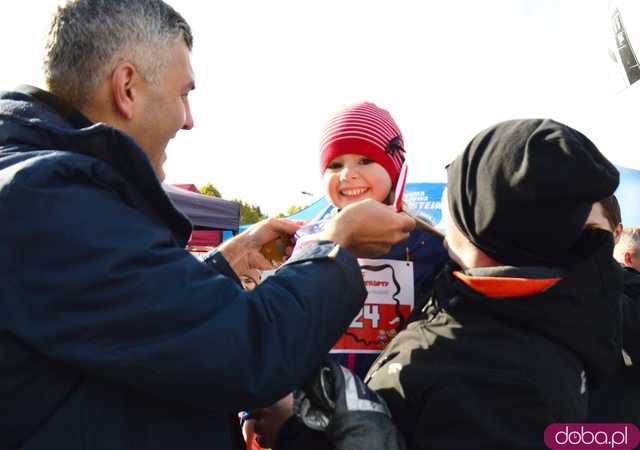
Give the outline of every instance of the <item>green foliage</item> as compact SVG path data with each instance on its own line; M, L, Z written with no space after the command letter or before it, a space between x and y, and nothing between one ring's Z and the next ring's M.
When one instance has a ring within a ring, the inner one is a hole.
M216 188L215 188L211 182L208 182L208 183L204 185L199 189L200 193L209 196L220 198L222 198L220 191Z
M305 206L291 205L287 210L287 216L294 214L299 211L307 207Z
M240 224L243 225L248 224L252 224L264 219L268 217L261 211L259 206L250 204L239 199L234 199L233 201L240 204Z
M289 206L286 212L287 213L278 213L275 218L281 218L289 216L307 207L308 206L304 206L292 205L293 206Z
M238 199L234 199L233 201L240 204L240 224L242 225L255 223L268 217L263 213L258 205L253 205ZM211 182L209 182L199 188L200 193L206 195L219 198L223 198L220 192ZM286 213L280 213L275 217L283 217L291 215L305 208L307 206L302 206L292 205L287 209Z

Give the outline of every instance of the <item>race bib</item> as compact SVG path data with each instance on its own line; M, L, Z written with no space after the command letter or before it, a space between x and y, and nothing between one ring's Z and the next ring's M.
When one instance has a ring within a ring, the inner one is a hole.
M364 305L349 327L331 351L333 353L379 353L390 341L405 324L414 305L414 293L413 262L407 261L372 259L358 259L368 296Z

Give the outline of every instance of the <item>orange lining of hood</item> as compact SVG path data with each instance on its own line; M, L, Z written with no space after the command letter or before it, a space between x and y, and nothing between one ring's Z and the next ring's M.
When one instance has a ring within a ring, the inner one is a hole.
M520 297L539 293L559 282L562 278L535 279L523 278L472 276L466 275L459 271L454 271L453 275L474 291L491 298L501 298Z

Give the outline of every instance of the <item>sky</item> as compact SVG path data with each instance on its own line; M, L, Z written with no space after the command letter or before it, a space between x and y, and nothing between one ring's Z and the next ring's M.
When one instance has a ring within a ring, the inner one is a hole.
M240 198L273 215L292 205L304 205L323 194L318 164L318 138L325 123L339 108L366 99L390 111L403 132L411 182L445 181L444 166L453 159L476 133L501 120L529 117L550 117L577 128L591 138L612 162L640 170L640 156L634 143L640 107L640 85L625 88L620 70L612 61L607 50L614 38L610 21L612 2L605 0L457 0L433 1L325 0L321 1L265 0L211 1L173 0L168 2L190 22L194 35L192 62L196 77L196 89L190 96L195 129L181 132L170 142L165 170L169 183L214 184L226 199ZM0 8L0 38L4 53L0 84L2 90L24 83L42 86L40 64L49 14L56 0L25 0L18 2L4 2ZM618 0L621 8L630 1Z

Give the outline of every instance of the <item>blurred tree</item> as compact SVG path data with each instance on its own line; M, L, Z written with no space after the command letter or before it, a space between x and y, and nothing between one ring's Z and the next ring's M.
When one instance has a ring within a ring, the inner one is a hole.
M268 217L263 213L258 205L252 205L239 199L234 199L231 201L238 203L240 206L240 224L242 225L255 223ZM200 193L206 195L219 198L222 198L220 191L210 182L208 182L199 189Z
M288 216L294 214L299 211L306 208L308 206L304 206L292 205L287 210L286 215Z
M309 205L305 206L291 205L293 206L288 207L286 213L280 213L275 216L278 218L280 218L289 216L305 208Z
M233 201L240 204L240 224L243 225L248 224L252 224L264 219L268 217L261 211L259 206L250 204L239 199L235 199L231 201Z
M220 198L222 198L220 191L216 188L215 188L211 182L208 182L208 183L199 188L200 193L210 196Z

